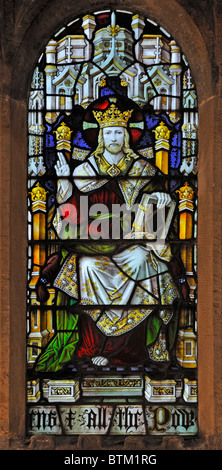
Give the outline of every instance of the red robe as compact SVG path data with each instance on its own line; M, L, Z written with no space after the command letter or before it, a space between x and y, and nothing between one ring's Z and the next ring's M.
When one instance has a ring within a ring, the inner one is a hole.
M79 358L87 357L102 356L108 358L111 363L119 364L130 363L136 363L141 362L147 359L147 350L145 347L145 338L146 322L144 322L128 333L126 333L118 337L107 337L97 328L95 323L90 318L87 314L80 313L80 340L77 352ZM106 205L110 213L112 212L112 204L119 204L121 205L125 203L123 196L116 182L114 181L109 181L109 183L92 193L88 195L89 208L94 204L101 203ZM71 200L67 203L67 209L72 217L72 212L68 205L69 204L75 205L75 207L79 207L79 199L80 195L77 191L73 196ZM80 218L78 214L77 223L80 223ZM110 220L110 231L112 224L112 220ZM68 215L66 221L70 220ZM65 210L65 204L62 209Z

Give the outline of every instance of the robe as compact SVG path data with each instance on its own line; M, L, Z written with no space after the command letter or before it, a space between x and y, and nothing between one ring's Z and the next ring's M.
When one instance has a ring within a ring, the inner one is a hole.
M148 349L167 325L173 324L175 331L174 302L180 298L180 293L168 268L172 255L169 245L157 246L149 242L139 244L134 240L129 242L123 239L120 245L114 240L100 242L95 244L90 240L86 243L81 243L81 239L77 238L69 250L65 249L60 268L53 284L60 293L59 298L64 299L64 295L80 306L78 317L72 327L73 331L70 337L75 333L75 340L67 346L63 338L59 345L57 340L58 353L51 363L58 369L63 355L61 351L63 347L68 350L71 344L70 352L67 357L72 360L102 355L112 363L121 364L142 362L148 358ZM121 174L130 176L129 179L107 179L101 163L92 155L87 161L77 166L73 173L74 185L69 181L65 190L58 186L57 199L60 205L54 220L54 225L59 237L62 237L60 220L61 214L67 214L66 223L75 219L74 230L78 230L81 222L85 235L92 220L88 220L86 225L81 219L82 215L71 209L79 207L80 195L87 195L89 209L96 203L105 204L111 215L113 204L125 204L129 212L135 203L140 202L143 193L163 190L164 177L158 177L156 169L145 159L127 162ZM43 370L44 356L49 358L50 344L47 356L46 351L37 363L37 370ZM59 310L58 317L61 324L70 314ZM110 216L109 226L111 230L113 221ZM174 335L171 330L171 348ZM166 346L162 343L162 350Z

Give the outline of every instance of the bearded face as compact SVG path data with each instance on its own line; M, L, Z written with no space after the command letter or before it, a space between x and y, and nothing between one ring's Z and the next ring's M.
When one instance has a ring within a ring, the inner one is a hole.
M125 131L123 127L107 127L103 129L103 135L104 143L106 150L113 154L117 154L120 153L123 148L124 145Z

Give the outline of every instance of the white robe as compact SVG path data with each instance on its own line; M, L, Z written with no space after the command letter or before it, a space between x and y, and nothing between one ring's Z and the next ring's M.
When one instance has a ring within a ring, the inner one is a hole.
M81 305L95 306L95 310L91 308L85 311L95 321L98 328L107 336L119 336L134 328L152 313L155 305L172 305L174 300L179 297L178 291L168 270L166 262L171 260L171 253L169 245L154 245L147 243L143 246L135 243L112 257L103 255L93 256L81 256L78 260L74 252L69 255L55 281L54 286L64 291L70 296L78 299ZM132 167L128 174L138 178L126 180L119 180L118 182L128 208L132 207L140 190L148 183L156 171L147 161L138 159ZM107 183L107 179L97 179L96 163L94 157L90 157L88 161L83 163L77 167L74 173L74 181L79 190L85 194L89 191L100 187ZM173 314L171 309L160 309L159 313L165 325L169 322ZM62 192L58 187L58 202L63 202L68 199ZM77 269L79 274L80 298L78 292ZM90 176L91 178L77 179L77 177ZM147 176L147 179L139 179L140 175ZM70 195L70 182L69 189L66 193Z

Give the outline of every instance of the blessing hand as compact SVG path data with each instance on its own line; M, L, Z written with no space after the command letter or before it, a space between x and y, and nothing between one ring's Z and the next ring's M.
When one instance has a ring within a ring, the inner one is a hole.
M58 177L62 177L64 176L66 177L70 175L70 169L68 164L62 152L58 152L58 159L56 165L54 166L56 171L56 173Z

